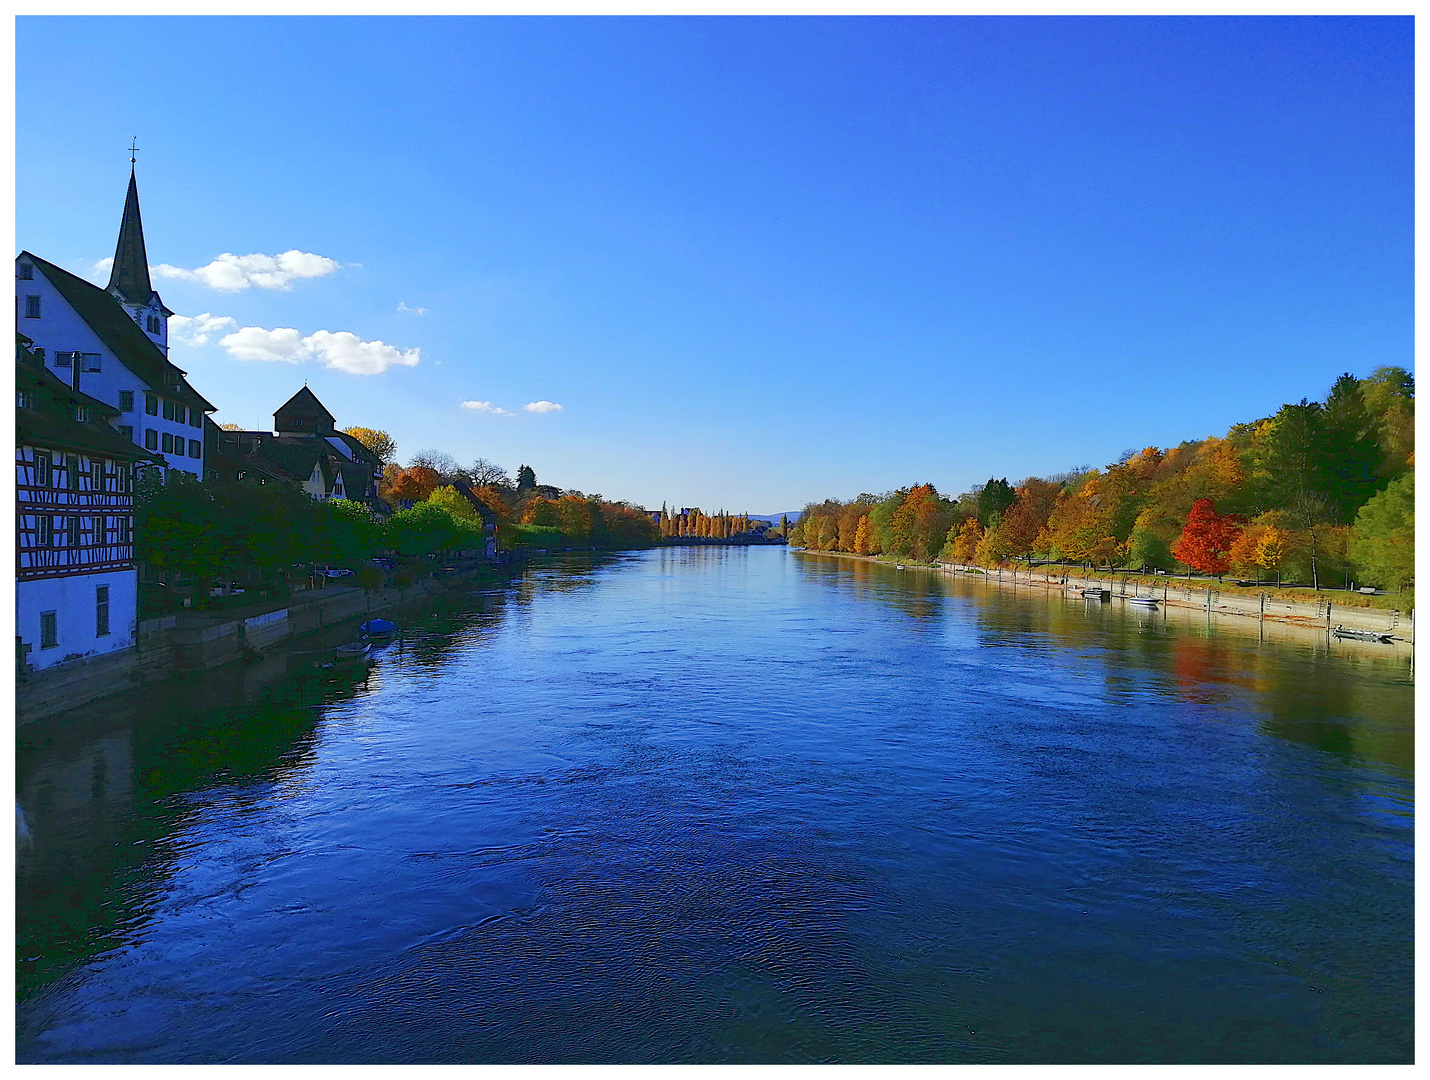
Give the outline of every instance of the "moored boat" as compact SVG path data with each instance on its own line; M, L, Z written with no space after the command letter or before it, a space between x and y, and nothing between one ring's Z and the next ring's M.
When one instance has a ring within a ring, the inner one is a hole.
M380 618L372 618L359 625L359 632L367 638L377 638L390 637L398 632L398 626L389 620Z
M1380 643L1393 643L1394 639L1392 633L1346 628L1341 625L1336 625L1332 632L1338 638L1372 641Z
M372 645L370 641L357 641L338 646L333 650L335 662L350 662L363 660L371 653Z
M1126 598L1129 603L1152 607L1157 607L1160 603L1157 599L1150 597L1131 596Z
M1081 595L1086 599L1092 599L1105 602L1110 600L1111 596L1110 590L1095 588L1085 588L1081 590Z

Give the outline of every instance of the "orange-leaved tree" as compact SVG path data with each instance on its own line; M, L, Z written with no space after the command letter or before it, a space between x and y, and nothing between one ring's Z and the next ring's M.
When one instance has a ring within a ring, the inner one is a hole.
M1172 547L1172 555L1185 564L1203 572L1220 576L1229 568L1229 553L1242 528L1235 515L1219 515L1210 499L1197 499L1188 514L1181 536Z
M440 484L440 477L437 472L427 467L419 465L401 470L392 480L391 484L382 493L384 498L396 500L425 501Z

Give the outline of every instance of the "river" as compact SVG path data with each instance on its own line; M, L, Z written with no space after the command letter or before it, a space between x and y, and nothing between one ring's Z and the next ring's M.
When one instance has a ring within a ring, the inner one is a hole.
M240 669L181 679L20 731L16 788L25 828L17 853L17 1060L24 1062L1410 1062L1413 1050L1413 676L1403 651L1315 639L1288 642L1138 611L770 548L692 547L565 561L415 615L365 676L334 683Z

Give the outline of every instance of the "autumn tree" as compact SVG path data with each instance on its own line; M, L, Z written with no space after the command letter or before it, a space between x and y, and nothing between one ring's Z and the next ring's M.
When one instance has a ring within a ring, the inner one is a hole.
M343 433L352 437L377 456L381 462L385 465L395 460L396 443L387 431L356 426L341 429Z
M390 500L420 502L426 500L441 483L441 476L434 470L424 465L415 465L402 470L395 476L387 490L380 493L383 498Z
M1372 418L1381 449L1381 475L1383 479L1398 476L1410 467L1414 449L1414 379L1410 372L1400 367L1387 366L1378 368L1366 379L1361 381L1362 398Z
M1172 548L1172 554L1181 562L1205 573L1221 576L1229 567L1228 555L1241 527L1232 515L1222 516L1217 513L1211 499L1198 499L1189 513L1181 536Z
M950 526L944 549L947 558L958 564L972 565L975 561L978 544L982 537L983 530L976 517L967 517L961 523Z
M856 555L868 555L874 553L874 535L871 521L867 513L859 516L854 539L853 550Z

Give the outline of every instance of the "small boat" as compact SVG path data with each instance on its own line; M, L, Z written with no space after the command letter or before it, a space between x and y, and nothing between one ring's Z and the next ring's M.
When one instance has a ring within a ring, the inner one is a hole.
M1081 590L1081 595L1086 599L1093 599L1105 602L1110 600L1111 596L1110 590L1091 588L1085 588Z
M901 571L906 569L905 564L896 564L896 569Z
M1392 633L1355 629L1348 629L1341 625L1337 625L1332 632L1338 638L1345 638L1391 644L1394 640Z
M1129 603L1152 607L1158 606L1159 602L1157 599L1150 597L1143 597L1134 596L1126 598Z
M368 641L357 641L338 646L334 649L334 660L338 662L346 662L359 661L368 657L372 649L372 643Z
M365 637L372 638L386 637L394 635L398 632L398 626L389 620L380 618L373 618L361 624L358 629Z

